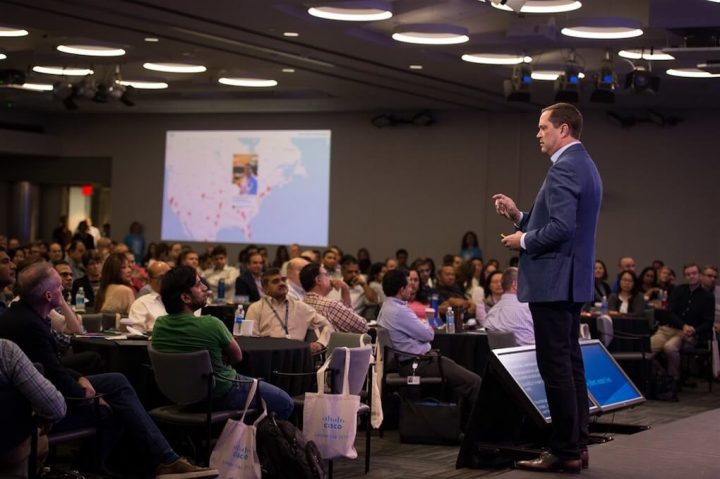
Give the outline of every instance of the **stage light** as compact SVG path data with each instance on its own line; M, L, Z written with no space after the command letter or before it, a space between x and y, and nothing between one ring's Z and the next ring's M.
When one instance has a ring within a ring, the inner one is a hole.
M532 83L532 66L528 63L522 63L514 67L512 77L509 79L504 80L504 91L507 101L519 101L530 102L530 87Z
M574 58L574 52L572 52L564 71L555 81L555 101L560 102L575 103L579 101L580 83L580 70Z
M658 92L660 79L655 75L641 67L637 67L631 72L626 75L625 82L625 88L630 89L636 93L647 93L654 94Z
M527 2L527 0L491 0L491 3L498 8L510 10L516 12L520 12L523 7Z
M603 63L596 80L595 89L591 95L590 100L591 102L604 103L614 103L615 99L615 93L614 91L617 86L617 76L612 68L612 62L609 51L606 51Z

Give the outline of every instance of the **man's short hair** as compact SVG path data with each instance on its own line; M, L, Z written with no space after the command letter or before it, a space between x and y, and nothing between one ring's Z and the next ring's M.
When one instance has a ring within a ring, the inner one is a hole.
M263 288L267 287L268 286L270 277L274 276L281 275L281 271L280 268L273 267L268 269L264 272L263 273L261 279L261 284Z
M518 272L518 268L514 267L508 267L503 273L501 281L502 287L504 292L510 291L512 288L512 284L517 280Z
M76 250L77 250L78 245L81 244L84 246L84 242L82 240L76 239L74 240L72 240L67 248L68 252L73 252Z
M31 304L37 304L47 289L47 285L51 278L51 271L55 269L51 264L45 261L38 261L26 267L18 273L17 281L15 290L19 297Z
M710 269L718 273L718 267L714 265L707 264L703 266L701 272L703 272L708 269Z
M335 251L336 250L331 249L327 249L322 253L322 257L323 259L330 253L331 253L336 256L336 260L337 259L337 255Z
M407 257L409 254L407 250L403 248L400 248L402 249L398 249L395 253L395 256L396 258L401 255L405 255Z
M82 260L83 266L87 267L90 262L94 262L102 265L103 261L102 253L96 250L88 250L83 256Z
M211 257L215 257L220 255L227 256L227 252L226 248L222 245L218 245L213 248L211 255Z
M301 285L304 291L308 292L314 288L316 279L320 274L321 266L317 263L311 261L301 269L299 276Z
M400 269L395 269L387 272L384 276L382 282L383 293L388 297L395 297L403 287L407 286L408 282L407 277L407 272Z
M698 272L701 272L700 268L697 263L689 263L684 265L682 270L684 274L687 269L694 267L698 269Z
M574 105L567 103L557 103L543 109L542 112L550 111L549 121L552 123L555 128L559 128L563 123L568 125L572 137L579 140L582 132L583 124L583 118L581 113Z
M197 273L195 269L189 266L176 266L168 271L165 275L161 283L160 295L166 310L169 314L174 314L181 313L184 308L184 304L181 298L181 295L189 292L192 287L196 284L197 278Z
M58 260L53 260L52 263L53 267L55 267L59 265L65 265L70 266L70 265L66 260L62 259Z
M342 259L341 265L342 269L346 269L349 266L354 265L358 265L358 261L355 257L350 255L345 255Z
M192 249L184 249L186 250L182 250L178 257L178 263L182 264L186 259L188 255L194 253L194 254L198 254L197 252ZM199 259L199 254L198 257Z

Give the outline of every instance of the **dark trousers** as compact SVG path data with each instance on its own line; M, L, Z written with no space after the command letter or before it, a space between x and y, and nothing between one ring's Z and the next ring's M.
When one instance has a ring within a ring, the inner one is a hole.
M538 369L544 381L552 422L553 430L550 445L553 453L564 460L579 458L581 448L586 448L588 441L588 399L583 360L578 341L581 304L569 302L529 303L534 323Z
M422 376L440 376L442 367L442 374L446 381L448 386L452 389L454 397L461 407L462 424L465 425L479 392L481 381L480 376L455 363L452 359L442 356L435 356L428 360L421 360L416 371L417 375ZM398 371L404 376L412 374L412 366L411 362L405 362L399 365ZM429 355L436 354L431 352Z

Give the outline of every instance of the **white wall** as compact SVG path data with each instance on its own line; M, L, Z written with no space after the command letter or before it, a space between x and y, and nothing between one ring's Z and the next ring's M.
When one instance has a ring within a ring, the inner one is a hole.
M378 129L369 124L373 113L244 115L161 115L65 116L51 125L48 132L61 139L61 156L112 157L112 223L115 237L121 239L133 219L144 223L149 241L159 239L162 192L165 130L176 129L332 129L330 241L353 253L361 246L369 247L374 259L381 259L400 247L408 248L411 258L427 254L439 259L443 253L457 251L464 230L477 231L486 257L509 258L509 254L499 245L498 233L510 231L510 225L494 214L489 197L496 192L510 194L524 208L530 207L550 161L540 153L535 139L537 115L460 112L438 112L436 124L430 127L393 127ZM720 224L713 214L720 201L715 150L720 123L711 112L683 112L684 122L673 128L662 128L653 124L641 124L629 129L620 129L600 112L587 113L583 141L596 162L604 180L605 192L598 239L598 257L605 259L612 273L618 255L633 254L642 266L659 257L676 268L686 261L713 262L720 260Z

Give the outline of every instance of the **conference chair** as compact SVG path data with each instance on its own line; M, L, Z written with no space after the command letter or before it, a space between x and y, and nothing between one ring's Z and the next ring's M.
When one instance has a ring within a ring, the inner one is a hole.
M706 379L708 382L708 391L712 393L712 387L714 380L712 368L712 344L710 339L706 341L698 342L693 348L681 348L680 352L681 356L681 383L685 383L690 375L692 363L695 362L700 368L705 370ZM715 334L713 330L712 334Z
M209 352L205 350L182 353L166 353L155 350L152 345L148 345L148 351L157 386L161 393L174 404L158 407L149 411L150 416L156 421L177 427L182 430L187 427L204 431L204 440L201 451L195 447L195 461L208 463L211 450L212 432L213 425L225 423L229 418L242 416L243 410L212 410L212 396L215 380ZM235 380L239 383L250 383L246 380ZM187 436L193 446L192 437L188 434Z
M350 354L350 361L348 375L349 394L361 396L361 401L364 395L368 398L366 403L361 402L358 413L358 417L364 417L365 433L365 474L369 473L371 452L371 422L372 398L371 389L373 380L371 370L372 348L369 344L361 347L337 347L331 355L328 369L330 377L330 394L341 394L344 377L344 367L346 354ZM333 463L332 459L329 463L329 479L332 479L333 471Z
M348 333L342 332L332 332L326 349L326 353L327 357L330 357L335 349L339 347L344 347L351 348L360 347L371 344L371 338L369 334Z

